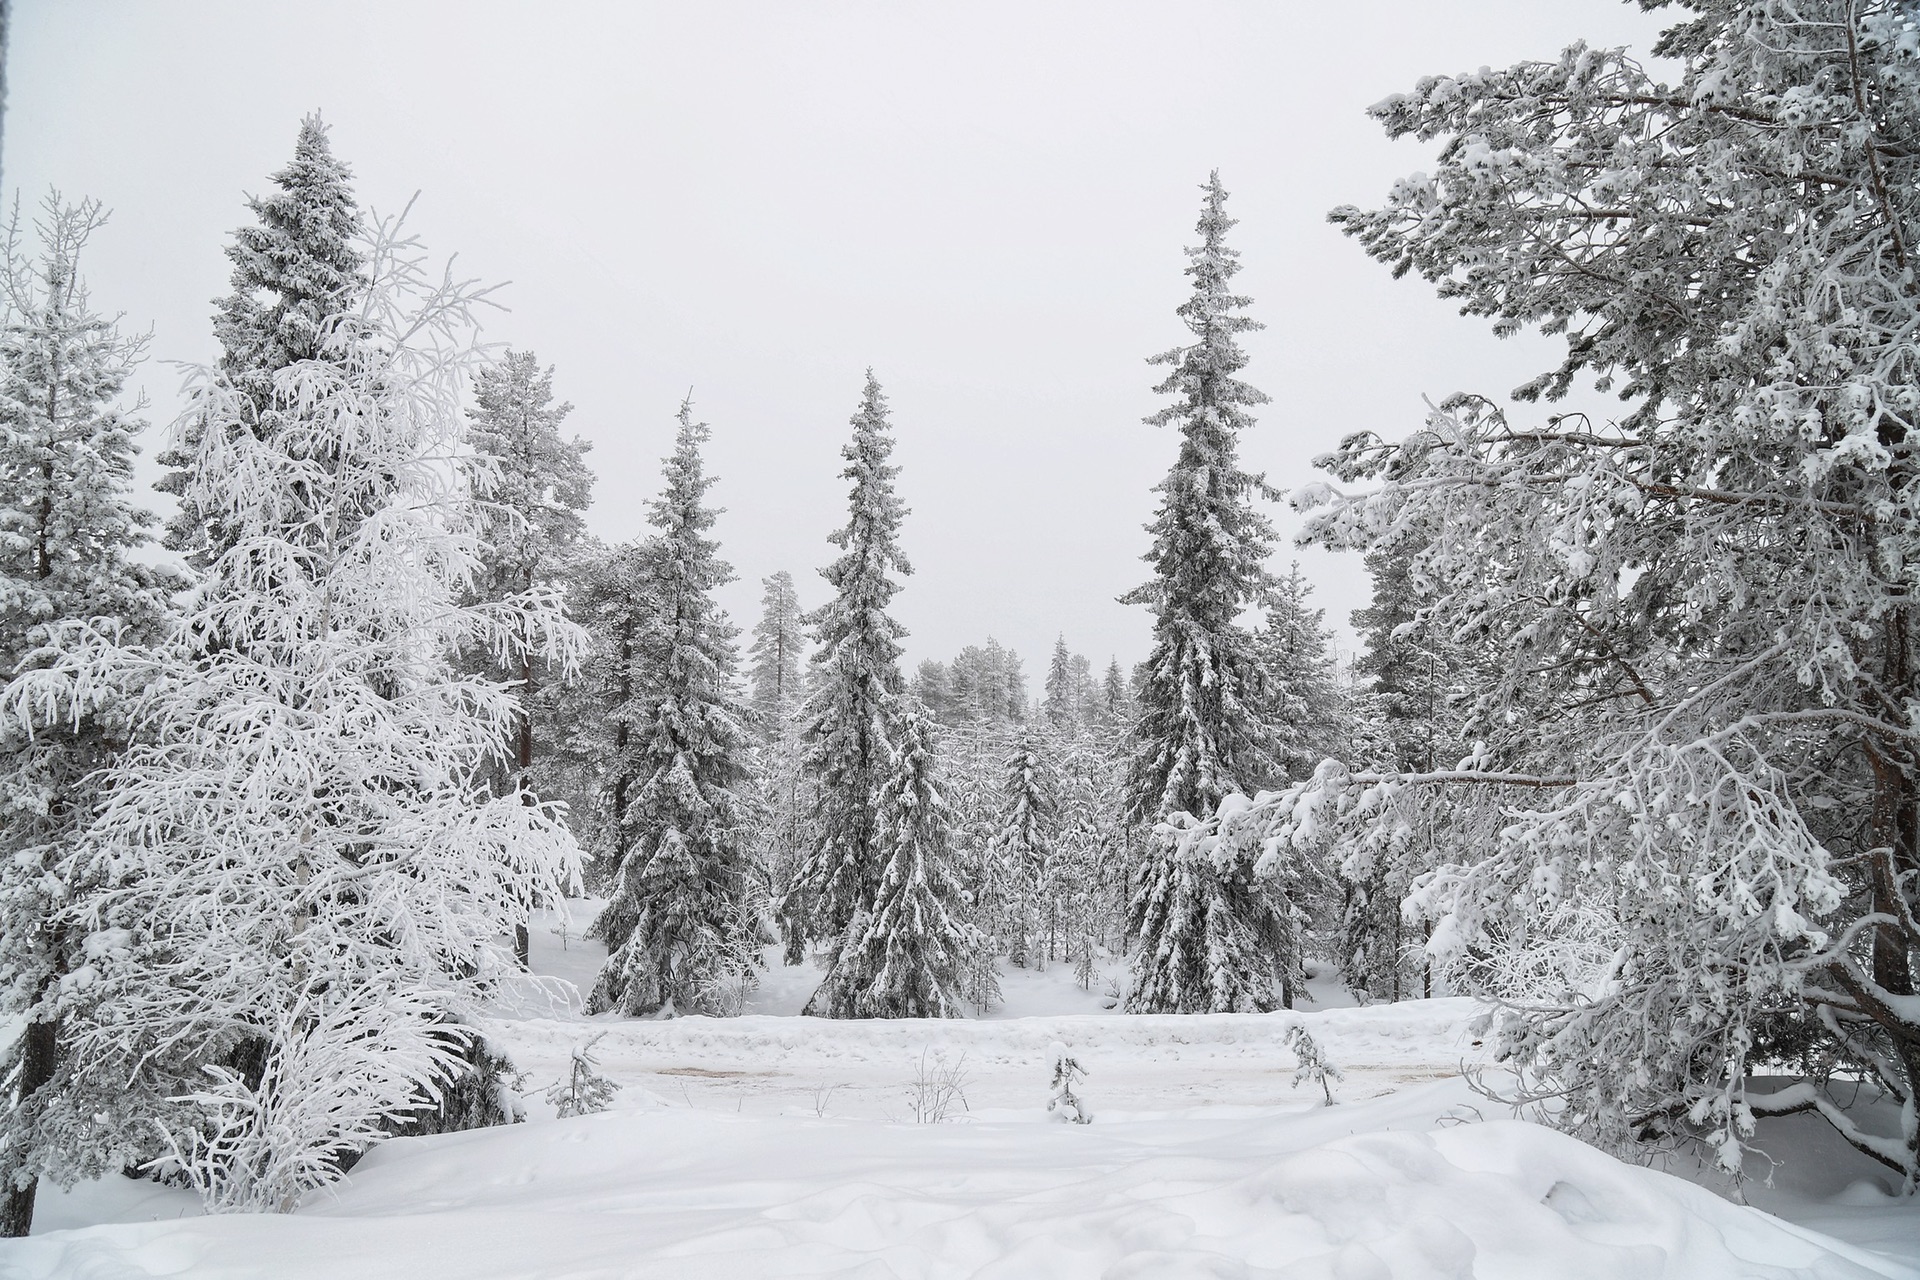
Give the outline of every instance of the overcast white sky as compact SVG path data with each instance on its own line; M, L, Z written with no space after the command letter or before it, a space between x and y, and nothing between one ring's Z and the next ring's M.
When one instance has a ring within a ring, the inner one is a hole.
M321 109L365 205L392 212L418 191L413 228L472 275L511 282L489 335L550 361L601 479L591 525L609 541L634 536L686 389L711 425L723 547L741 577L723 599L743 628L757 619L760 577L786 567L810 607L825 597L826 534L845 519L839 452L869 364L893 400L912 575L896 604L913 662L995 636L1020 651L1036 684L1057 631L1100 664L1145 656L1145 611L1113 600L1144 577L1145 523L1176 441L1140 420L1158 405L1145 357L1185 339L1174 313L1206 171L1221 168L1261 334L1251 336L1249 380L1273 396L1243 453L1283 489L1312 479L1311 458L1357 428L1400 434L1419 423L1422 395L1507 391L1547 358L1540 340L1497 341L1411 279L1396 282L1323 221L1333 205L1378 202L1394 178L1429 164L1417 144L1387 142L1363 108L1422 76L1553 55L1573 39L1646 49L1660 23L1615 0L1329 0L1318 3L540 3L14 0L4 160L7 191L99 197L114 213L85 266L97 304L152 332L155 361L211 358L210 301L227 288L222 244L247 215L240 202L289 157L300 116ZM1369 585L1358 559L1299 552L1333 621L1365 602ZM144 371L157 426L172 416L177 374L155 362Z

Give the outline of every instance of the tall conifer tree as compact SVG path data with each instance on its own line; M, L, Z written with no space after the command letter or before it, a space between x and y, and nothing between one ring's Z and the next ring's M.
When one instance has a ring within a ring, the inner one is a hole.
M688 401L679 409L675 452L665 461L665 490L650 506L656 614L639 638L646 677L632 730L640 768L637 787L625 804L620 867L608 912L616 919L632 919L624 938L601 930L612 952L591 996L590 1009L645 1015L670 1005L681 1012L726 1010L725 992L751 977L762 937L758 920L747 907L749 802L747 798L750 713L737 695L735 629L711 597L733 577L709 534L719 513L705 503L713 478L705 473L701 452L710 430L693 419Z
M6 236L4 323L0 325L0 676L42 666L79 631L107 628L132 640L151 637L165 613L167 576L133 562L132 553L149 538L151 518L128 501L138 421L114 406L144 345L92 310L78 263L89 237L106 219L96 203L69 206L50 194L38 225L39 256L26 249L17 215ZM109 763L126 732L124 700L114 697L50 707L24 724L0 723L0 1017L23 1017L25 1028L0 1059L7 1105L0 1109L0 1236L24 1236L31 1227L38 1177L49 1173L58 1181L97 1174L127 1153L125 1131L94 1119L115 1110L111 1098L77 1091L61 1071L65 1047L58 1001L62 980L85 963L82 934L62 921L61 910L88 899L99 886L78 857L77 843L97 808L96 770Z
M597 875L609 890L627 848L628 810L648 769L638 730L647 717L648 651L641 639L659 610L658 577L653 565L657 547L653 539L638 538L611 548L591 547L576 562L568 610L591 631L593 641L577 685L587 727L571 746L591 761L592 815L577 826L587 829ZM631 932L634 918L621 902L611 902L589 926L587 936L606 940L614 950Z
M992 842L996 870L1005 885L1002 896L1007 906L1001 928L1014 964L1043 966L1051 956L1058 929L1058 907L1053 880L1058 817L1058 782L1041 749L1040 737L1031 726L1022 726L1003 760L999 792L1000 806Z
M1451 767L1472 753L1469 715L1476 688L1494 684L1499 676L1490 663L1478 662L1432 620L1431 584L1415 567L1425 540L1411 533L1396 544L1373 547L1364 558L1373 580L1372 602L1350 616L1363 648L1353 667L1364 684L1354 697L1365 707L1373 764L1385 771L1419 774ZM1413 819L1351 840L1341 860L1344 898L1339 958L1348 987L1364 997L1391 1000L1432 993L1432 964L1423 947L1425 930L1407 923L1402 909L1416 878L1444 862L1472 858L1478 832L1456 843L1444 812L1422 812Z
M1323 759L1335 756L1348 759L1350 730L1348 702L1337 678L1330 634L1324 624L1324 611L1308 605L1312 588L1296 562L1285 575L1275 576L1266 598L1264 624L1255 636L1263 684L1262 710L1273 737L1272 755L1276 768L1266 784L1305 780Z
M1259 645L1237 618L1263 596L1270 578L1264 565L1275 537L1270 521L1252 505L1265 483L1239 466L1237 436L1254 422L1248 411L1268 398L1236 376L1247 362L1236 338L1262 326L1241 312L1251 301L1230 291L1240 264L1224 238L1235 222L1223 212L1227 194L1216 171L1206 185L1197 246L1187 249L1193 292L1177 312L1195 340L1150 359L1172 369L1155 390L1174 399L1146 421L1154 425L1176 424L1181 437L1177 461L1159 486L1160 508L1151 526L1153 579L1121 599L1152 609L1154 642L1141 684L1128 783L1128 815L1141 824L1179 812L1203 818L1230 792L1260 785L1274 773L1273 736L1263 705ZM1272 943L1290 928L1286 913L1245 866L1216 867L1162 849L1149 856L1131 907L1133 930L1141 940L1128 1008L1139 1013L1271 1008L1276 964Z
M758 843L768 896L776 900L791 887L807 845L806 788L800 737L804 684L801 665L805 654L804 618L791 574L782 570L763 580L762 616L754 631L750 675L761 739L756 768L760 815ZM793 958L799 957L798 944L789 928L782 935Z
M1073 659L1061 634L1057 639L1051 658L1045 684L1043 710L1049 722L1057 729L1065 730L1078 726L1081 709L1080 689L1076 683Z
M792 574L783 570L763 579L762 618L754 629L754 640L750 650L750 675L754 703L763 737L772 742L793 717L803 696L802 664L805 654L804 619Z
M1118 659L1110 656L1110 662L1100 686L1099 695L1101 709L1104 722L1110 725L1124 725L1129 723L1133 714L1133 702L1132 691Z
M813 686L803 713L807 770L816 787L813 846L782 906L791 940L839 940L857 916L871 911L887 854L881 843L877 794L891 767L893 749L888 737L904 684L898 665L904 628L885 612L899 586L894 575L912 572L897 542L906 509L893 490L898 468L888 461L893 448L885 396L869 370L861 405L852 419L853 436L842 452L848 464L842 475L851 482L849 522L830 538L843 552L823 573L836 594L812 616L816 643Z
M594 477L583 458L591 445L578 437L565 441L558 432L572 405L553 402L552 367L542 370L533 353L508 351L497 363L482 367L473 380L475 405L469 412L467 478L481 502L483 536L490 548L473 588L474 601L491 606L513 625L530 635L536 611L547 609L559 594L571 554L584 531L583 514L590 501ZM522 643L512 664L503 664L497 654L480 654L483 671L514 686L520 711L512 752L496 782L503 793L519 788L531 804L528 775L534 764L537 730L545 730L557 690L546 689L554 674L531 645ZM516 953L524 966L528 963L528 930L524 920L516 925Z
M1175 425L1181 435L1177 461L1157 489L1162 502L1151 526L1153 579L1122 598L1146 606L1153 612L1153 647L1145 667L1129 784L1129 812L1142 822L1176 810L1204 816L1224 795L1262 781L1271 769L1271 734L1259 706L1258 645L1237 618L1263 596L1270 578L1264 564L1276 538L1270 521L1252 505L1265 483L1239 466L1238 435L1254 424L1248 409L1267 402L1267 396L1235 376L1247 363L1236 337L1264 326L1240 313L1251 300L1231 292L1231 280L1240 269L1237 251L1226 246L1225 234L1236 223L1223 212L1227 195L1216 171L1206 184L1199 245L1187 250L1193 295L1176 310L1195 340L1150 359L1173 370L1154 390L1174 400L1146 420L1154 426Z

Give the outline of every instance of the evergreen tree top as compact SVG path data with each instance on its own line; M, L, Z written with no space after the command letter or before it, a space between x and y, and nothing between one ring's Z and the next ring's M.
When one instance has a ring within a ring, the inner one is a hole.
M790 571L780 570L762 579L763 594L762 599L763 617L754 629L755 641L751 652L757 657L766 654L776 655L783 661L793 656L785 647L797 642L802 611L800 607L796 585Z
M1156 426L1193 417L1217 417L1222 427L1237 429L1252 423L1242 408L1269 402L1265 394L1232 376L1248 363L1233 335L1265 328L1260 322L1238 312L1251 305L1251 298L1231 292L1231 279L1241 270L1238 252L1225 244L1225 234L1238 222L1223 211L1228 196L1215 169L1202 189L1205 193L1202 215L1196 227L1201 242L1185 250L1190 262L1185 272L1193 281L1192 294L1175 311L1198 341L1149 357L1149 363L1175 366L1173 372L1154 390L1181 398L1146 419Z
M0 651L9 675L23 653L46 642L48 628L75 616L122 619L158 615L162 598L144 589L171 583L172 574L132 562L132 550L147 541L153 518L130 503L137 432L144 424L114 404L146 347L146 336L121 334L116 321L94 311L78 265L88 239L107 219L97 201L69 205L50 192L33 227L39 252L27 248L17 205L5 231L0 291L0 632Z
M704 506L704 496L716 479L706 474L700 449L712 435L707 424L692 420L690 398L683 401L677 413L678 424L674 452L662 461L665 485L661 494L648 503L648 523L685 549L682 554L693 553L723 576L718 581L731 581L731 567L713 557L718 550L717 541L701 536L714 525L721 510Z
M1226 626L1269 585L1265 562L1277 535L1269 519L1251 505L1253 497L1269 493L1263 478L1239 467L1237 433L1254 424L1244 407L1268 402L1264 393L1231 376L1247 363L1232 335L1262 326L1234 312L1250 300L1227 292L1227 283L1238 268L1237 255L1221 239L1235 221L1224 214L1225 193L1216 170L1202 189L1207 193L1200 222L1201 245L1187 249L1194 294L1177 311L1199 341L1150 358L1150 363L1173 364L1176 369L1154 390L1177 398L1145 421L1154 426L1178 422L1182 437L1177 463L1158 487L1163 502L1150 529L1156 545L1145 558L1157 568L1156 578L1122 598L1125 603L1152 603L1166 596L1211 632Z
M556 572L555 558L584 535L584 511L590 503L595 476L583 458L592 446L582 439L563 440L558 431L573 406L566 402L554 403L552 366L542 368L533 352L509 350L500 360L482 367L473 378L474 406L469 412L467 440L473 451L470 468L476 490L486 498L490 568L502 589L524 589L544 574Z
M838 588L855 574L880 577L891 567L906 576L913 570L897 546L897 534L907 511L894 492L893 482L900 469L888 462L894 448L886 398L873 373L869 369L859 411L850 419L855 435L841 450L849 465L841 475L852 482L849 525L831 534L829 540L849 553L823 573Z
M755 704L764 716L782 717L801 692L800 661L806 645L801 629L803 616L792 574L781 570L763 579L762 615L753 632L754 639L750 651Z
M303 119L292 161L270 177L277 190L246 202L259 221L236 230L226 253L233 266L232 295L221 303L215 329L224 349L221 367L230 373L264 373L321 354L330 323L347 312L368 283L364 255L355 247L360 215L350 186L351 170L332 153L325 124L316 113Z
M1074 700L1075 691L1071 655L1064 641L1064 635L1059 635L1054 647L1045 684L1045 696L1044 709L1050 722L1060 728L1075 721L1078 709Z
M705 504L705 495L716 479L706 473L700 449L711 436L707 424L693 421L690 398L678 408L675 451L663 461L664 488L648 505L648 523L660 531L652 540L651 563L658 582L661 636L674 663L689 661L697 650L713 668L705 683L730 681L736 663L731 643L737 632L711 598L711 591L734 580L732 566L720 558L718 541L706 535L722 512Z
M821 572L837 593L815 616L822 647L815 660L829 662L837 641L859 634L879 650L871 658L890 665L902 651L896 641L906 635L906 629L883 612L900 587L889 571L905 576L913 571L896 540L907 510L892 487L900 468L889 463L893 447L886 400L879 384L869 369L860 408L850 421L855 434L841 452L848 464L842 475L851 482L849 523L829 536L844 553ZM891 688L899 684L896 670Z
M571 402L554 403L554 366L541 366L534 352L507 350L499 360L479 369L473 380L475 406L469 413L468 440L478 452L543 469L538 478L547 488L565 491L565 496L579 498L568 505L582 506L594 480L578 458L591 450L591 443L580 439L563 443L558 430L573 409Z

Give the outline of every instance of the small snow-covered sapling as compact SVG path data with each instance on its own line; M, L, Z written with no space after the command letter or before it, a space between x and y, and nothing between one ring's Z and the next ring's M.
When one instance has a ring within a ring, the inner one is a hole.
M1094 1116L1082 1098L1075 1091L1075 1084L1087 1073L1062 1043L1056 1042L1050 1048L1052 1067L1051 1094L1047 1109L1052 1119L1079 1124L1090 1124Z
M592 1055L592 1047L607 1033L603 1031L575 1046L572 1052L569 1078L556 1083L546 1093L546 1101L555 1106L559 1119L606 1111L621 1086L600 1073L597 1060Z
M1293 1087L1297 1088L1303 1080L1312 1080L1322 1087L1326 1106L1336 1105L1337 1100L1331 1093L1329 1080L1344 1080L1343 1072L1325 1057L1324 1052L1302 1024L1296 1023L1287 1030L1286 1039L1288 1047L1297 1056L1298 1064L1293 1081Z
M1085 938L1075 964L1074 975L1079 986L1084 990L1090 990L1096 970L1092 938Z

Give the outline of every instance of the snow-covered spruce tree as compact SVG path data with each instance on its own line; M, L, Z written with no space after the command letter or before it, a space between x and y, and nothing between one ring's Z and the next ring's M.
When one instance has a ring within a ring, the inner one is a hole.
M1003 760L996 818L990 844L993 869L1004 887L997 896L1004 909L995 923L1014 965L1044 967L1059 942L1061 923L1055 881L1055 856L1057 813L1056 784L1038 735L1032 727L1022 727Z
M168 525L166 543L202 571L233 545L239 534L224 524L220 508L198 504L194 483L202 433L215 428L265 438L282 429L275 416L293 412L278 388L278 378L297 365L340 364L331 376L344 385L355 375L341 360L339 331L363 322L364 298L370 284L363 223L350 186L351 171L332 154L326 128L316 114L302 120L291 163L271 177L276 191L247 201L257 222L237 228L227 249L233 292L220 302L213 326L222 351L215 365L230 390L231 411L222 422L185 420L158 460L169 467L158 487L178 496L178 510ZM372 518L392 496L380 458L354 455L357 441L345 436L314 439L312 463L358 479L357 493L336 490L326 513L305 509L303 490L290 494L281 516L287 527L325 520L337 540L351 537L353 523ZM426 1131L465 1126L463 1115L493 1123L511 1114L495 1104L498 1059L472 1040L473 1068L431 1111L407 1118L405 1128ZM265 1039L235 1041L224 1064L251 1081L264 1069Z
M1446 767L1472 754L1473 732L1468 717L1478 673L1468 650L1438 625L1433 616L1429 582L1414 573L1413 560L1422 540L1411 536L1394 546L1378 545L1365 556L1373 581L1372 602L1351 616L1364 648L1353 666L1361 684L1354 692L1356 721L1365 723L1364 733L1357 731L1352 755L1334 749L1334 753L1387 772L1423 773ZM1475 851L1457 845L1443 813L1427 812L1414 824L1341 829L1335 846L1343 897L1338 955L1346 985L1362 999L1394 1000L1432 994L1432 964L1424 949L1426 924L1407 921L1403 908L1417 878L1443 862L1469 859Z
M1268 397L1235 376L1247 363L1236 336L1261 326L1241 313L1250 300L1230 292L1239 254L1225 245L1227 194L1215 172L1206 183L1199 245L1187 250L1193 293L1177 310L1195 341L1152 358L1173 370L1155 391L1175 399L1146 421L1179 426L1178 460L1156 490L1162 495L1148 557L1155 576L1121 600L1146 605L1153 613L1153 641L1134 723L1126 805L1130 820L1144 825L1174 813L1204 818L1227 794L1268 784L1276 769L1262 695L1259 645L1237 619L1261 599L1269 583L1265 562L1275 537L1270 521L1253 506L1266 485L1239 465L1236 437L1254 421L1247 411ZM1126 1007L1133 1012L1191 1012L1266 1009L1291 996L1292 914L1251 873L1251 864L1211 865L1175 854L1172 842L1159 842L1142 866L1131 909L1132 931L1141 939Z
M1102 726L1110 728L1130 728L1136 710L1132 690L1116 655L1110 658L1110 663L1101 682L1099 692Z
M298 362L330 359L330 335L358 309L369 279L359 232L359 212L350 186L351 170L332 154L326 127L316 114L302 120L292 161L270 178L277 190L247 201L258 222L237 229L225 252L232 265L231 294L219 302L214 331L222 349L217 365L238 401L224 428L264 434L274 430L270 416L283 410L276 393L276 375ZM203 568L227 548L235 535L218 524L219 511L197 507L189 496L200 435L209 425L191 421L158 460L169 468L158 487L179 497L181 506L167 528L167 545Z
M1010 741L1007 727L983 724L968 716L942 732L937 762L936 784L948 808L957 879L968 902L979 945L966 964L962 983L968 1002L983 1013L996 1006L1001 998L997 965L999 954L1013 950L1006 923L1016 909L1013 888L994 843L999 827L1003 762Z
M763 580L762 616L754 631L749 674L761 740L754 757L759 819L757 839L767 899L775 902L791 888L807 846L807 789L800 733L804 693L802 663L805 653L804 617L791 574L781 571Z
M621 1087L618 1083L601 1073L592 1049L607 1033L603 1030L574 1046L571 1052L567 1078L557 1082L546 1091L546 1101L556 1109L556 1118L563 1119L603 1112L610 1108Z
M619 867L607 911L612 920L631 921L623 937L601 928L611 953L589 999L589 1011L644 1015L668 1008L680 1012L723 1012L756 970L762 935L759 917L748 908L751 803L748 797L751 713L738 696L734 628L712 597L733 575L709 534L719 513L705 503L713 478L706 474L700 452L710 429L693 420L690 400L679 407L675 452L664 462L664 492L650 504L655 611L637 638L644 681L635 692L639 710L631 723L635 777L624 806Z
M772 742L792 719L805 693L802 673L806 647L803 613L791 574L783 570L763 579L762 618L753 630L754 640L749 652L753 702L763 739Z
M1920 531L1913 513L1920 392L1920 34L1911 5L1891 0L1784 4L1698 0L1654 50L1678 66L1678 83L1660 81L1622 51L1573 46L1556 60L1424 81L1373 109L1390 133L1440 141L1435 172L1399 183L1381 209L1334 214L1378 259L1421 274L1505 333L1531 324L1567 338L1564 359L1516 395L1553 398L1587 378L1626 397L1618 424L1553 413L1524 424L1483 400L1451 401L1401 443L1355 435L1328 462L1345 484L1373 480L1372 491L1302 495L1321 504L1308 532L1331 545L1374 547L1417 532L1416 570L1434 582L1432 620L1498 660L1476 710L1490 735L1457 770L1352 774L1339 767L1220 823L1214 838L1246 848L1292 848L1339 820L1410 826L1435 811L1484 837L1419 891L1439 957L1559 955L1586 930L1566 931L1568 908L1601 905L1613 933L1584 982L1505 1002L1492 1017L1491 1041L1564 1127L1616 1148L1650 1137L1696 1139L1735 1171L1762 1115L1817 1111L1854 1147L1912 1181L1920 1169L1920 1029L1914 994L1920 855L1916 840L1914 590ZM1901 1117L1891 1136L1857 1124L1827 1080L1865 1079ZM1800 1076L1784 1089L1757 1085L1761 1068Z
M822 572L836 594L809 619L814 627L813 679L802 715L806 770L815 790L811 819L813 844L780 908L790 961L810 941L840 942L857 916L869 914L888 852L880 843L877 793L891 766L890 721L905 686L898 665L904 628L885 612L899 586L893 575L912 572L897 542L905 511L892 486L899 469L887 461L893 448L884 394L869 370L860 408L852 419L853 437L841 451L848 464L842 475L851 482L849 523L830 537L844 553Z
M984 647L978 651L982 660L979 669L983 676L977 686L980 697L980 712L984 718L997 723L1017 723L1026 720L1029 706L1028 691L1022 661L1018 653L989 636Z
M567 616L585 629L589 636L577 669L569 676L535 665L544 680L534 697L532 762L518 779L522 791L544 802L564 805L566 820L586 858L584 881L590 893L603 894L610 884L612 867L601 802L610 759L610 727L605 718L609 706L599 679L606 667L594 594L615 553L591 533L582 532L556 559L552 591L562 600ZM491 764L486 772L490 783L498 776Z
M1084 732L1055 745L1052 764L1057 802L1054 851L1049 878L1048 910L1057 913L1059 939L1083 986L1090 984L1097 955L1102 950L1119 947L1126 926L1129 859L1126 828L1115 799L1123 790L1126 761L1122 752Z
M965 903L952 869L948 811L933 779L934 728L923 710L902 697L892 704L887 773L877 795L876 841L883 859L878 881L843 931L831 953L828 973L806 1011L832 1017L959 1017L964 1013L963 969L980 944L965 917Z
M1059 635L1050 660L1044 691L1043 711L1049 723L1059 730L1066 731L1076 728L1080 722L1081 705L1080 690L1075 680L1073 657L1065 645L1064 635Z
M145 344L93 310L78 265L88 240L106 219L96 202L67 205L53 193L34 226L35 252L16 210L4 236L4 318L0 320L0 673L8 677L49 663L65 628L85 623L135 642L152 637L165 617L170 576L133 562L134 550L148 541L152 518L129 502L135 436L144 424L115 405ZM66 1183L116 1168L149 1144L123 1114L113 1090L85 1089L66 1063L62 985L87 965L84 934L69 927L62 914L100 887L77 850L98 802L96 775L126 736L124 698L105 695L91 706L55 705L34 716L0 719L0 1018L25 1023L0 1060L0 1236L24 1236L30 1231L39 1177Z
M911 694L942 724L952 724L954 708L951 677L946 664L934 659L922 660L916 669L910 685Z
M1264 600L1264 623L1254 638L1261 663L1263 713L1272 733L1271 748L1277 779L1305 780L1324 757L1349 754L1350 716L1346 695L1337 677L1331 646L1332 636L1324 624L1324 612L1307 604L1312 589L1296 562L1285 575L1274 578Z
M610 893L627 845L628 810L648 767L637 729L649 713L644 691L649 687L648 650L641 640L659 609L656 542L642 537L611 548L591 546L573 561L568 613L588 629L592 640L582 661L580 677L565 693L582 723L570 747L590 763L593 796L590 817L575 828L587 830L595 880ZM631 933L633 917L612 903L591 922L586 935L609 942L610 952Z
M428 1110L473 1067L472 1020L483 997L517 968L501 940L520 902L562 895L577 875L577 849L551 810L487 794L473 782L476 764L507 747L517 713L511 688L455 672L448 655L464 644L511 648L531 638L490 610L461 604L483 552L479 511L446 463L461 444L461 393L475 362L472 287L428 271L420 249L389 222L354 249L368 274L353 311L319 335L320 357L289 364L275 376L266 410L224 370L197 371L177 432L194 443L184 500L228 535L184 612L157 646L135 646L95 623L64 634L52 662L13 681L2 708L15 721L81 706L137 681L130 745L108 772L77 864L103 887L55 921L78 938L89 963L68 989L68 1072L163 1126L166 1158L216 1209L290 1209L403 1119ZM580 636L557 612L529 605L544 659L564 663ZM239 1045L255 1046L251 1070L232 1065Z
M553 402L552 368L541 369L534 353L507 351L499 360L480 369L473 379L474 406L469 410L468 446L473 452L463 460L463 469L482 506L484 536L488 549L473 588L474 600L503 611L507 620L530 631L536 620L511 617L512 602L539 599L543 610L562 594L563 576L573 548L582 535L594 478L583 457L591 446L579 437L564 441L558 431L572 405ZM527 803L535 802L530 777L538 732L550 732L554 695L547 688L554 674L535 658L536 646L524 642L513 647L519 658L511 667L499 666L490 655L481 655L482 669L493 678L515 685L521 711L513 749L492 781L500 793L519 791ZM527 923L523 920L515 926L517 954L523 966L529 964Z
M1093 675L1091 661L1084 655L1076 653L1070 657L1070 675L1077 719L1081 726L1097 725L1101 707L1101 695Z
M594 477L582 456L592 447L581 438L563 439L559 429L573 406L553 401L553 368L541 368L534 353L507 351L475 372L468 430L469 454L461 458L461 469L480 504L488 550L486 565L472 592L476 603L492 604L542 593L550 597L564 597L573 575L576 557L586 549L583 514L590 501ZM512 752L489 781L501 792L527 787L540 742L554 735L551 674L533 662L510 668L497 665L488 654L463 656L488 675L517 686L524 713Z
M995 732L1026 719L1028 704L1027 687L1020 656L989 635L984 645L968 645L946 666L946 724L953 725L973 724Z
M1355 758L1356 725L1352 695L1337 673L1323 611L1308 605L1312 588L1297 564L1271 581L1264 603L1264 620L1255 637L1261 663L1263 715L1271 726L1275 784L1307 780L1325 757ZM1344 956L1349 935L1344 906L1348 888L1336 874L1340 859L1302 856L1290 862L1286 883L1274 882L1290 903L1296 904L1295 921L1322 939L1339 939L1331 950ZM1364 945L1384 959L1398 957L1396 926L1384 939L1369 932ZM1399 912L1399 901L1378 893L1367 900L1381 916ZM1306 939L1298 939L1293 949L1303 955ZM1297 982L1303 975L1294 971L1288 981ZM1309 912L1303 904L1319 904Z

